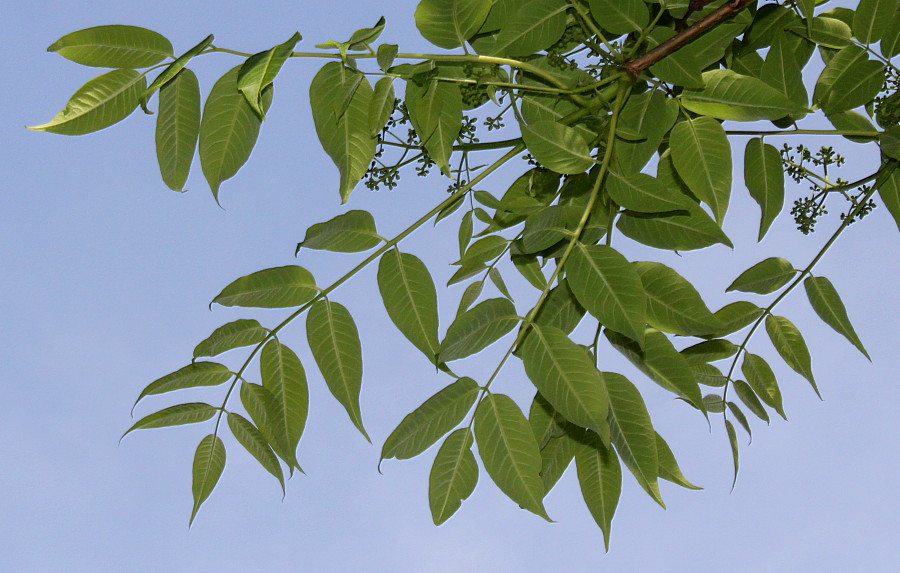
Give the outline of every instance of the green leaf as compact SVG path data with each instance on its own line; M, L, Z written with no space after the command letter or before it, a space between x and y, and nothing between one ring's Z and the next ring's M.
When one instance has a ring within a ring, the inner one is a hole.
M530 284L539 290L543 290L547 283L546 278L541 270L541 266L536 257L526 256L517 256L513 255L511 258L516 269Z
M850 46L839 51L827 64L817 80L813 98L814 102L828 113L837 113L868 104L880 91L884 81L884 65L874 60L869 60L866 51L856 46Z
M537 325L557 328L568 334L572 332L584 316L585 310L578 302L568 285L568 281L562 280L558 285L549 291L534 320Z
M773 372L767 362L761 357L745 351L745 356L742 365L742 371L750 386L758 397L769 406L773 408L786 420L782 403L782 396Z
M753 198L760 206L762 212L758 237L758 241L762 240L775 218L780 212L784 203L784 175L780 153L774 146L764 143L762 138L753 138L746 144L744 160L744 180L748 190Z
M491 8L491 0L421 0L415 11L415 24L422 36L430 42L444 49L453 49L461 46L481 28Z
M645 343L642 349L634 341L615 332L607 330L603 332L611 344L641 371L657 384L668 391L680 396L700 410L704 410L700 389L693 371L684 358L677 351L665 335L649 328L645 335Z
M297 253L302 247L339 252L359 252L371 249L380 244L383 240L377 232L374 218L369 212L361 210L352 210L335 217L326 222L314 224L307 230L304 240L297 245Z
M751 412L768 424L770 421L769 415L760 402L758 396L750 386L745 382L741 380L733 380L733 387L740 400L744 403Z
M727 404L728 409L734 417L747 433L752 442L752 431L747 418L736 403L729 401L725 404Z
M720 388L725 386L728 380L719 368L707 363L701 363L690 366L698 384L711 387L716 387Z
M738 351L739 347L733 343L725 339L712 339L687 347L680 351L681 355L692 365L698 365L716 361L723 360L732 356Z
M439 352L437 298L435 287L431 275L423 262L415 256L392 249L381 256L377 276L377 281L384 305L391 319L403 335L434 363Z
M755 321L763 314L764 310L754 304L747 301L737 301L724 306L713 314L725 327L714 334L717 336L725 336L741 330Z
M561 436L550 438L541 451L542 466L540 475L544 487L545 495L551 491L574 459L579 441L571 435L572 431L583 435L584 430L578 429L573 425L569 424Z
M897 0L860 0L855 11L852 26L854 36L864 44L872 44L878 42L887 30L897 8Z
M769 314L766 318L766 330L773 344L781 357L792 369L806 378L811 384L817 395L821 398L812 371L810 354L806 344L800 332L788 318Z
M635 477L640 485L656 502L665 507L658 485L659 465L656 441L656 435L644 402L638 389L622 375L604 371L603 376L609 396L609 421L612 441L619 456Z
M278 432L276 421L278 414L277 410L278 406L274 397L269 390L260 385L243 382L240 389L241 403L267 442L278 456L287 463L291 474L296 469L303 471L297 463L295 454L291 450L284 435Z
M769 294L775 292L792 280L798 272L789 261L780 257L770 257L752 266L738 276L727 288L725 292L736 291L747 292L759 294Z
M711 394L703 396L703 402L706 410L711 413L723 413L725 409L725 405L721 395Z
M371 441L363 425L359 401L363 370L362 351L357 328L349 312L344 306L326 299L322 299L309 308L306 325L307 338L314 358L331 393L344 407L353 423L367 440Z
M890 59L900 53L900 10L897 10L892 16L887 28L884 33L879 46L881 52L884 57Z
M413 81L407 82L405 103L409 112L411 122L423 145L432 159L446 176L451 177L449 161L452 151L452 146L458 135L461 127L463 107L460 89L456 83L433 80L421 85Z
M773 120L795 113L801 114L805 111L804 107L780 91L760 79L739 74L731 70L718 69L702 73L705 88L697 89L693 88L685 89L681 96L681 104L689 110L698 114L724 120L744 121Z
M644 173L637 173L623 176L612 170L610 170L606 182L606 190L615 203L629 210L647 213L656 213L680 210L689 207L689 197L679 193L673 193L671 189L667 189L660 180Z
M499 33L493 41L476 46L480 53L493 56L511 57L528 56L552 46L562 37L566 26L566 11L569 6L565 0L533 0L523 3L508 20L502 22Z
M479 388L476 382L470 378L464 377L458 379L429 398L401 421L384 442L381 453L381 460L393 458L402 459L409 459L422 453L461 422L476 400Z
M590 9L595 20L601 24L602 28L618 36L641 30L649 23L650 15L646 3L642 0L590 0Z
M525 339L520 353L528 377L554 409L572 423L589 428L603 436L608 436L608 425L606 419L608 408L608 400L601 377L589 356L583 349L569 339L566 333L554 327L535 324Z
M864 136L842 135L849 140L858 143L867 143L873 141L877 141L877 130L867 116L852 110L842 112L826 114L827 118L837 130L846 131L860 131L872 133L872 136Z
M240 66L237 66L222 76L214 85L205 103L200 126L199 145L199 155L204 174L217 201L219 188L222 182L234 176L248 159L257 140L261 123L260 119L237 88L237 82ZM271 86L262 95L263 108L267 109L272 97Z
M646 321L654 328L677 335L697 336L720 330L724 326L710 311L693 285L668 266L654 262L635 262L633 265L640 278L646 297Z
M148 415L142 418L135 423L124 433L123 437L133 431L140 429L149 429L203 422L210 419L219 409L205 403L186 403L172 406Z
M878 193L883 203L891 214L899 230L900 230L900 170L895 169L888 178L884 180L878 189Z
M805 61L801 59L797 44L807 41L786 31L776 35L775 41L767 54L766 59L760 71L760 79L765 83L774 88L790 102L794 104L798 109L791 112L791 118L798 119L805 114L805 109L809 104L808 94L803 82L802 71Z
M226 454L224 445L221 439L214 434L209 434L201 440L195 452L192 467L192 486L193 506L189 523L192 523L202 503L209 497L221 476L226 462Z
M179 74L193 58L209 47L214 39L214 35L210 34L202 41L177 58L170 64L159 74L154 79L141 95L140 100L140 104L144 109L145 112L150 113L146 106L147 101L153 93L165 86Z
M448 362L475 354L492 344L509 332L518 324L519 318L513 305L507 298L494 298L482 302L473 308L460 314L449 327L445 337L440 346L439 361Z
M272 408L269 412L268 426L279 443L285 446L284 456L289 466L297 468L296 449L305 427L309 405L309 394L305 372L299 359L289 348L276 340L272 340L263 348L260 358L260 373L263 386L272 396Z
M579 483L585 503L595 521L603 532L605 545L608 552L611 524L621 493L622 477L620 464L615 452L605 446L596 434L587 433L584 444L579 444L575 457Z
M650 72L664 81L680 86L695 88L702 88L704 84L701 72L703 68L698 56L685 49L679 49L650 67ZM657 25L650 33L648 37L648 47L656 47L676 34L673 29Z
M627 211L619 218L616 226L624 235L638 242L655 248L679 251L700 249L720 243L733 248L731 241L714 220L698 205L692 205L685 214L678 212L659 214L649 214Z
M312 274L301 266L284 266L261 270L237 279L224 288L211 302L225 306L233 306L267 308L283 308L299 306L310 300L318 291Z
M851 44L850 39L852 34L850 26L835 18L818 16L808 21L808 26L804 26L799 22L792 25L789 30L804 37L818 45L828 48L837 49L841 49Z
M563 174L576 174L588 170L594 163L587 144L574 128L551 121L540 121L526 126L522 126L522 136L530 152L541 165L555 172Z
M644 331L646 300L640 278L633 266L617 251L611 247L604 245L585 246L579 243L574 250L566 266L567 279L572 290L580 304L605 326L626 335L642 344Z
M263 434L248 420L236 413L229 412L227 417L228 425L238 442L259 462L261 466L278 480L284 493L285 489L283 471L278 459Z
M456 317L467 311L478 298L480 296L484 286L484 281L475 281L468 285L460 298L460 302L457 310Z
M269 331L260 325L258 321L251 319L240 319L223 325L215 330L212 334L197 345L192 353L194 358L205 356L215 356L232 349L258 344L264 340Z
M354 187L367 171L375 152L376 139L371 130L369 117L373 93L370 84L359 71L347 67L338 62L329 62L323 66L313 79L310 86L310 103L316 131L323 148L338 168L340 175L339 191L342 203L346 202Z
M156 151L161 174L164 182L171 189L179 192L184 190L198 142L201 112L199 84L196 76L190 69L184 69L160 90L159 109L156 126Z
M391 67L398 52L398 46L394 44L381 44L377 50L377 62L381 71L386 71Z
M659 464L660 478L669 481L687 489L698 490L704 489L691 483L683 474L667 442L656 432L656 441Z
M678 174L698 198L710 206L718 224L722 224L729 201L732 182L732 168L730 146L726 133L719 122L709 117L702 117L682 122L675 125L670 134L670 145L673 162Z
M497 235L490 235L480 239L468 247L462 258L454 264L485 263L496 258L507 249L508 241L504 237Z
M733 458L734 474L732 489L735 485L739 469L739 453L736 433L732 423L728 420L725 420L725 423Z
M156 380L144 388L135 402L135 405L146 396L160 394L181 389L212 386L216 386L225 382L233 375L225 365L213 362L195 362Z
M528 422L515 402L504 394L488 394L478 405L475 415L475 435L480 456L487 472L496 485L511 499L525 509L551 521L543 505L544 488L539 474L541 469L541 456Z
M250 56L242 65L237 80L237 88L244 96L261 120L265 120L265 112L268 105L263 96L264 90L273 84L275 78L283 65L291 55L294 47L302 38L300 32L295 32L293 36L285 42L268 50Z
M130 69L117 69L91 79L74 93L63 109L48 122L37 126L29 126L28 129L48 132L65 135L82 135L106 128L126 118L137 107L139 97L146 85L145 75Z
M374 86L373 95L370 103L369 124L372 135L376 137L382 131L394 110L395 102L395 91L393 85L393 78L385 77L378 80Z
M470 496L476 486L478 478L478 466L471 449L473 439L471 431L467 428L460 428L448 436L439 450L429 475L429 503L434 524L441 525L458 510L462 502Z
M356 30L351 36L347 43L350 50L365 51L369 49L370 44L376 41L380 36L384 29L386 21L382 15L374 27L363 28Z
M552 205L527 217L522 236L522 242L523 252L528 254L537 253L554 245L567 237L571 237L583 210L572 205Z
M776 4L767 4L759 7L752 25L743 38L744 49L755 51L771 45L776 35L793 23L801 21L790 8Z
M622 176L638 173L656 153L666 134L671 128L677 117L679 109L674 99L668 98L661 90L653 89L630 97L621 112L617 124L617 131L624 129L641 135L644 139L635 141L624 139L620 136L614 147L613 160L610 178L615 173Z
M107 25L88 28L70 33L62 37L46 49L50 52L55 52L72 61L87 66L113 68L142 68L152 66L173 55L173 48L169 40L156 32L140 27L121 25Z

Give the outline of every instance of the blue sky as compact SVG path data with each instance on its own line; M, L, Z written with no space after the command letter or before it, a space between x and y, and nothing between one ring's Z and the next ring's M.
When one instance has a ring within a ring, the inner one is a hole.
M51 2L5 4L3 76L7 85L0 108L2 228L0 232L0 362L6 379L0 409L0 516L0 570L5 571L496 571L720 571L890 571L897 558L895 532L900 500L891 486L900 468L897 369L897 229L883 207L850 229L816 269L838 288L873 363L818 320L799 291L781 309L806 335L824 402L818 401L806 382L782 365L777 370L790 423L755 424L753 446L743 448L738 486L731 494L731 461L725 434L635 374L659 432L667 438L688 478L706 488L701 493L663 485L668 511L659 509L627 475L609 552L583 504L572 469L547 499L553 525L521 510L497 491L483 470L475 493L449 522L436 529L427 510L427 477L435 449L410 462L389 461L375 471L381 442L405 414L446 383L388 323L370 269L334 296L350 308L360 329L366 359L362 411L375 446L361 438L318 378L299 326L285 335L310 372L312 411L299 453L307 475L292 478L283 502L277 483L232 441L223 479L189 531L191 457L208 425L135 433L117 445L134 399L147 383L188 363L193 346L218 325L248 315L272 325L283 313L206 309L210 299L233 278L262 268L301 263L325 285L355 264L357 257L293 251L307 226L338 214L337 173L317 144L308 108L307 86L319 63L290 61L279 77L273 106L250 163L220 191L224 210L215 205L196 164L185 195L168 191L157 174L151 119L138 112L112 129L78 139L31 132L23 126L47 121L95 71L44 51L65 32L115 22L145 26L166 35L181 52L212 32L220 46L253 52L270 47L300 30L305 48L373 24L383 12L389 24L383 38L409 51L429 49L412 25L413 2L267 2L251 9L247 2ZM782 256L803 267L838 223L836 215L820 223L820 231L806 239L783 214L762 245L755 244L758 210L740 183L742 140L736 140L734 200L725 227L736 246L677 256L653 254L699 284L712 309L736 299L723 290L743 269L769 256ZM372 211L384 236L401 229L443 195L443 180L410 178L393 192L357 189L348 207ZM440 286L449 278L456 244L453 222L418 232L403 248L425 259ZM829 139L849 156L846 179L871 172L875 149ZM215 54L195 65L204 92L239 59ZM519 365L506 369L497 386L526 405L533 392ZM440 288L442 310L453 313L460 290ZM186 398L175 395L141 405L138 415ZM779 363L765 337L755 339L756 352ZM631 260L652 256L623 241L622 248ZM607 349L608 370L627 369L615 352ZM512 171L498 174L495 190L504 190ZM477 376L492 365L488 358L471 366Z

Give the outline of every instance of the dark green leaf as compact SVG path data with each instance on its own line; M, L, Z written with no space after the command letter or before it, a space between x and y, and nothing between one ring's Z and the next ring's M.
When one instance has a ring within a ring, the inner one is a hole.
M209 434L202 439L195 452L192 467L192 484L193 506L189 523L192 523L201 505L209 496L216 485L224 469L226 458L225 448L222 440L214 434Z
M784 175L780 153L774 146L764 143L762 138L753 138L746 144L744 162L744 181L752 197L760 206L762 212L759 231L758 240L762 240L776 216L780 213L784 203Z
M711 413L722 413L725 409L725 405L722 396L713 394L703 396L703 403L707 411Z
M437 298L435 287L431 275L423 262L415 256L392 249L381 256L377 276L378 286L386 309L391 319L404 336L434 363L439 352Z
M774 346L782 358L790 367L809 381L816 393L821 399L812 371L810 354L801 334L794 324L786 318L769 314L766 318L766 330Z
M655 213L680 210L688 207L690 199L686 196L665 187L661 181L645 173L636 173L624 176L610 170L606 184L606 190L615 203L632 211L648 213Z
M262 270L237 279L224 288L211 302L225 306L233 306L267 308L282 308L299 306L310 300L318 291L312 274L301 266L285 266Z
M268 332L258 321L251 319L237 319L218 328L208 337L197 345L193 352L194 358L205 356L215 356L232 349L258 344L264 340Z
M411 122L430 157L447 177L451 176L449 161L452 151L452 146L458 135L461 127L463 107L460 89L456 83L433 80L421 85L413 81L407 82L405 102L409 112Z
M477 484L478 474L478 467L471 449L473 441L471 431L467 428L461 428L450 434L444 442L435 458L429 478L429 502L434 524L439 526L457 511L463 501L469 497Z
M539 121L526 126L522 126L522 136L531 154L545 167L555 172L563 174L576 174L588 170L594 163L587 144L574 128L552 121Z
M274 476L279 482L284 494L284 478L282 468L273 450L260 431L248 420L236 413L229 412L227 418L229 427L237 440L260 464L263 468Z
M732 490L735 485L739 469L739 454L736 433L732 423L728 420L725 420L725 424L733 457L734 475Z
M720 243L733 248L730 240L716 223L699 205L692 205L685 215L682 211L662 214L646 214L627 211L619 218L616 227L626 236L638 242L656 248L679 251L700 249Z
M199 134L201 113L199 84L195 74L190 69L183 69L174 79L163 86L160 91L158 116L156 126L156 151L162 179L170 189L183 192L197 146Z
M296 469L303 471L297 463L295 454L291 451L285 436L277 432L277 428L275 423L277 415L277 405L274 397L270 391L260 385L242 382L240 392L241 403L265 439L277 455L287 463L291 474Z
M369 212L361 210L352 210L335 217L326 222L314 224L307 230L304 240L297 245L297 251L304 247L339 252L360 252L373 248L382 242L382 238L378 235L374 218Z
M550 290L535 318L535 324L557 328L568 334L572 332L584 316L585 310L578 302L568 285L567 281L563 280L557 286Z
M731 70L718 69L702 73L705 86L701 89L686 89L681 96L682 105L691 111L701 115L724 120L744 121L773 120L795 113L803 114L805 110L804 106L760 79L739 74Z
M393 458L402 459L409 459L422 453L461 422L474 403L479 390L477 383L470 378L464 377L442 389L405 417L384 442L381 454L381 460Z
M727 405L729 411L743 428L751 439L752 441L752 431L748 421L746 417L743 412L736 403L729 401L728 400Z
M897 8L897 0L859 0L854 16L852 28L854 36L864 44L873 44L879 41L887 30Z
M152 66L173 55L172 45L165 37L153 31L140 27L121 25L107 25L89 28L70 33L62 37L46 49L50 52L55 52L72 61L87 66L113 68L142 68Z
M673 163L679 175L698 198L708 204L714 213L717 223L721 226L729 202L732 180L732 168L730 146L724 130L719 122L709 117L702 117L678 123L671 131L670 142Z
M809 300L817 315L837 332L845 337L867 357L871 360L861 341L855 331L850 321L843 303L838 293L829 279L822 277L814 277L810 276L804 280L805 289Z
M488 55L508 57L527 56L550 47L562 37L566 26L566 11L569 5L563 0L533 0L523 3L508 20L501 23L500 31L494 41L476 47L480 52Z
M585 503L598 526L603 530L605 546L608 552L612 520L620 497L622 481L621 469L618 457L612 449L605 446L596 434L587 433L585 443L579 444L575 457L579 483Z
M516 310L512 303L506 298L495 298L483 301L473 308L460 314L449 327L445 337L440 346L439 361L446 362L456 360L479 352L493 343L509 332L518 324L519 320Z
M359 401L363 370L362 351L357 328L349 312L343 305L322 298L309 309L306 325L306 331L311 351L327 385L332 394L344 407L353 423L367 439L371 441L363 425Z
M758 397L769 406L773 408L785 419L782 401L782 396L773 372L767 362L762 358L746 351L742 367L742 371L750 386Z
M602 28L618 36L641 30L649 23L650 14L646 4L643 0L590 0L590 9L595 20L601 24Z
M724 336L739 331L752 323L760 317L764 311L754 304L747 301L736 301L725 306L714 313L714 316L721 321L725 328L715 333L716 336Z
M123 436L135 430L142 429L148 429L196 423L208 420L219 410L207 403L187 403L172 406L148 415L140 419L127 430Z
M347 42L350 50L364 51L368 49L370 44L376 41L383 31L386 22L384 17L381 17L375 26L359 29L355 31Z
M140 100L140 105L144 108L145 112L150 113L146 106L146 104L151 95L166 85L178 75L194 57L198 55L211 45L215 35L210 34L200 42L178 57L159 74L154 79L141 95Z
M885 179L879 187L878 193L885 206L891 214L899 230L900 230L900 170L895 169L888 178ZM884 143L881 147L884 148Z
M200 387L215 386L226 382L232 375L231 371L224 365L213 362L195 362L156 380L144 388L135 402L135 405L148 395L156 395L182 389Z
M377 62L381 71L386 71L391 67L398 52L398 46L394 44L381 44L377 50Z

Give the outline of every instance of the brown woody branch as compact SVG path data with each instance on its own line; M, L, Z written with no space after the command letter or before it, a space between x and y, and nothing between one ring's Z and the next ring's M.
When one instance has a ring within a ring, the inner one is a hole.
M644 54L628 60L619 68L634 79L643 71L696 38L711 28L734 15L755 0L730 0L720 7L694 24L675 35Z

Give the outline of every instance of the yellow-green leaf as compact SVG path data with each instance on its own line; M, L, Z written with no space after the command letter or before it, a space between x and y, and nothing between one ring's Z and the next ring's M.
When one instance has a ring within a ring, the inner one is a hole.
M737 277L725 291L737 291L761 294L768 294L773 293L792 280L798 272L789 261L780 257L770 257L752 266Z
M715 216L717 224L721 225L729 202L732 180L732 167L730 145L724 129L718 121L709 117L701 117L679 123L671 130L670 143L673 163L678 174L698 198L709 205Z
M225 306L233 306L267 308L282 308L298 306L310 300L318 291L312 274L301 266L285 266L262 270L237 279L224 288L211 302Z
M46 49L50 52L55 52L72 61L87 66L113 68L142 68L152 66L173 55L173 49L170 41L156 32L144 28L124 25L104 25L85 29L70 33L62 37Z
M170 189L182 192L188 177L199 137L201 113L199 84L195 73L188 69L184 69L160 89L158 112L155 137L157 158L163 180Z
M284 478L282 468L275 454L263 434L249 421L242 416L233 412L229 412L227 417L228 425L238 442L256 459L264 469L273 475L279 482L284 494Z
M403 335L434 363L439 352L437 298L434 282L425 264L415 256L392 249L381 256L377 276L377 281L384 305L391 319Z
M209 497L222 474L226 461L226 454L224 445L221 439L214 434L209 434L202 439L195 452L192 467L192 484L193 506L189 522L192 523L202 503Z
M766 330L773 344L780 355L789 366L808 380L817 394L821 399L812 371L810 354L806 344L800 332L794 324L787 318L770 314L766 319Z

